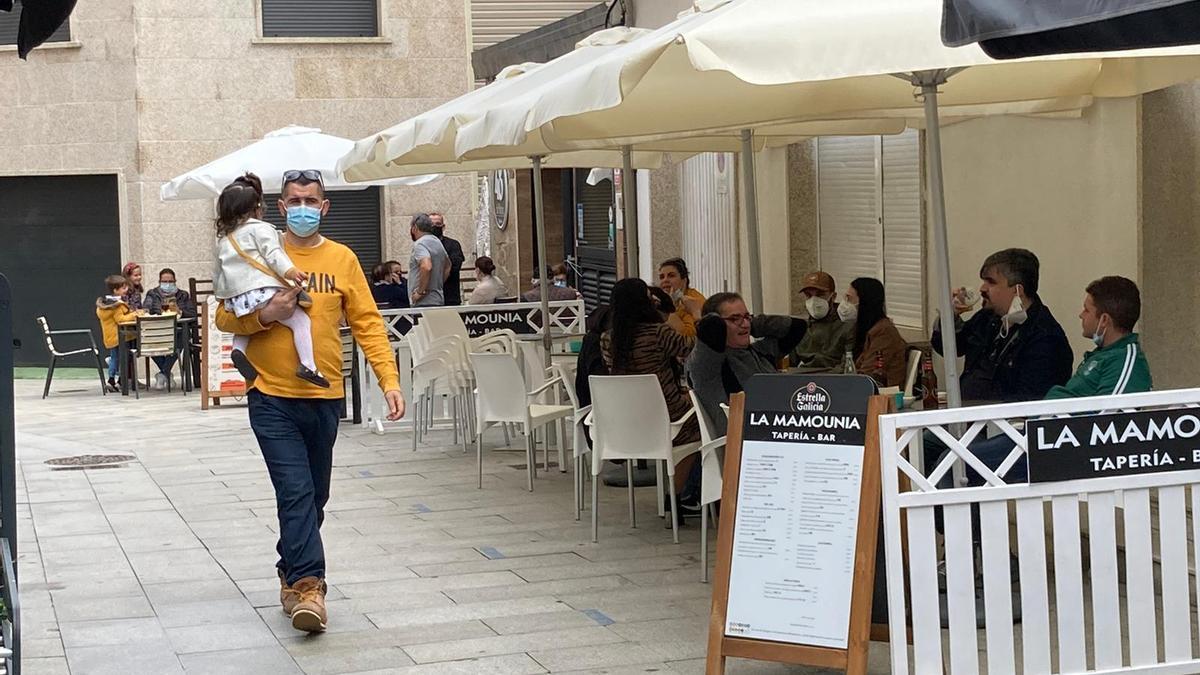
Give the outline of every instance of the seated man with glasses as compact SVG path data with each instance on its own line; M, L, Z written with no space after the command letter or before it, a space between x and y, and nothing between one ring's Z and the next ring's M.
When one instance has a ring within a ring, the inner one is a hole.
M794 349L804 336L808 326L804 320L786 316L752 316L740 294L724 292L709 297L703 305L701 319L697 324L697 343L687 361L688 377L705 411L720 436L726 431L726 417L719 405L728 403L730 394L742 391L749 377L758 373L777 373L779 361Z

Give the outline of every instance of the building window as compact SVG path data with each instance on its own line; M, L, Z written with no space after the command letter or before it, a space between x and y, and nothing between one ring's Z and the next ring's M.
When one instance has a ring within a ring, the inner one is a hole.
M898 326L925 329L924 259L921 195L919 136L914 129L891 136L823 137L818 140L819 257L821 268L835 278L840 295L854 278L865 276L878 278L885 284L888 314Z
M379 21L378 0L261 0L262 37L267 38L356 38L379 37Z
M21 0L15 0L11 12L0 12L0 46L15 46L18 42L18 35L22 5ZM71 41L69 19L45 42L50 43Z

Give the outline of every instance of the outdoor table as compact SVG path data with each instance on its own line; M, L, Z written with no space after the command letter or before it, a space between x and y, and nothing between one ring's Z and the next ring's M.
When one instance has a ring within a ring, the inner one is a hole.
M181 375L181 386L186 392L193 389L191 366L192 361L191 346L191 338L198 325L198 317L181 317L176 318L176 345L178 356L178 364ZM119 375L121 394L125 396L129 395L130 379L128 375L128 365L130 357L130 342L137 337L137 324L135 320L118 324L118 347Z

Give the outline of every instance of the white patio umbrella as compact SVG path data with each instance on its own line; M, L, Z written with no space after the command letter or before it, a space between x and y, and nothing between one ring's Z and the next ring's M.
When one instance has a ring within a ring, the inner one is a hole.
M439 179L440 175L425 175L368 183L350 184L343 180L335 170L336 161L353 147L353 140L321 133L320 129L291 125L267 134L263 139L174 178L160 188L160 198L164 201L198 199L211 199L219 196L223 188L239 176L249 171L259 176L266 192L280 192L283 172L292 169L317 169L321 171L326 188L332 190L362 189L372 185L420 185Z
M491 146L524 144L530 134L564 143L689 135L699 129L751 127L777 120L840 120L853 118L925 115L927 160L939 280L948 394L951 405L961 405L951 303L938 115L970 108L974 114L1009 113L1025 106L1084 97L1122 97L1140 94L1200 76L1200 49L1193 47L1047 56L1009 61L993 61L977 44L954 48L943 46L940 35L942 0L858 0L836 4L823 0L697 0L695 11L656 31L622 45L558 79L554 91L492 113L488 125L480 125L458 152L469 154Z

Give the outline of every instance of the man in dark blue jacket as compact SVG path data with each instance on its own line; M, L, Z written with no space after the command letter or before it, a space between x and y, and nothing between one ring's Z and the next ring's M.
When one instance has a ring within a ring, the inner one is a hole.
M1052 387L1065 384L1071 376L1074 357L1065 332L1038 295L1039 261L1031 251L1013 248L994 253L985 260L980 271L983 307L965 323L960 317L971 308L961 301L961 294L956 294L955 311L956 338L959 352L966 360L959 384L965 401L1026 401L1042 399ZM933 349L942 354L942 337L939 328L935 328L932 338Z

